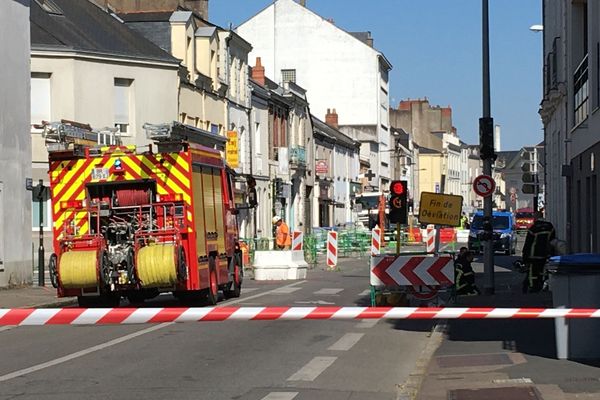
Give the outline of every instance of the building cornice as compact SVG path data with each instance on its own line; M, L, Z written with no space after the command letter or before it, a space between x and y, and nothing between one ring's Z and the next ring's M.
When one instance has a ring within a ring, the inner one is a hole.
M171 68L175 69L179 68L179 62L171 62L156 60L136 58L135 57L82 51L78 50L50 49L36 49L32 48L30 53L32 57L63 58L68 58L93 61L105 61L119 63L124 63L160 67Z

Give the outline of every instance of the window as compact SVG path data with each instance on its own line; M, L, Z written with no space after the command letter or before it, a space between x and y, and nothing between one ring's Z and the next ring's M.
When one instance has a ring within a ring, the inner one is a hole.
M285 82L291 82L296 83L296 70L294 69L282 69L281 71L282 77L282 81Z
M114 124L119 130L120 134L126 134L130 133L130 123L131 93L130 93L133 80L120 78L114 78Z
M587 118L588 114L588 99L589 95L588 84L588 58L587 54L574 73L574 122L575 126L579 124Z
M36 0L36 2L43 10L49 14L54 15L63 15L63 12L61 8L52 0Z
M51 74L45 73L31 72L31 125L39 124L43 121L51 121L51 89L50 82Z

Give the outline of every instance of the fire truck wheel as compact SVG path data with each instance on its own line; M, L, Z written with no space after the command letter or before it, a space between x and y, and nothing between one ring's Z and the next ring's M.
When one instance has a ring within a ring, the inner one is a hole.
M99 257L100 267L99 265L101 282L105 287L109 287L111 283L111 267L107 252L102 250Z
M207 300L210 305L216 305L218 301L218 286L216 270L214 267L210 268L209 279L209 285L207 293Z
M234 265L233 268L233 272L232 281L227 284L227 288L224 292L225 298L235 298L240 297L241 293L242 277L242 273L241 269L238 255L236 255L233 260Z
M182 281L187 280L188 278L187 266L185 254L185 250L183 246L179 246L178 251L178 252L177 275L179 280Z
M126 262L127 266L127 273L130 283L134 284L137 282L137 278L135 272L135 257L133 248L130 248L127 254Z
M58 281L57 260L57 255L53 253L50 257L48 266L50 278L51 283L54 288L58 288Z

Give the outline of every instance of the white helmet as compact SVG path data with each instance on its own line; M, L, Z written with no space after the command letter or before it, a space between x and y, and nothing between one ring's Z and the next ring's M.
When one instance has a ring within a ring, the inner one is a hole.
M277 222L281 220L281 217L277 216L274 216L272 220L273 225L277 223Z

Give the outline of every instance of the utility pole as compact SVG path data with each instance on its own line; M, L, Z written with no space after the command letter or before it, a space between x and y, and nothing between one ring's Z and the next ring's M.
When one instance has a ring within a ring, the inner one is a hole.
M494 146L493 118L491 117L490 94L489 48L489 4L488 0L482 0L482 63L483 81L482 90L483 104L483 115L479 122L480 126L480 155L483 161L483 174L492 177L492 165L495 159ZM484 222L483 227L485 232L484 241L484 294L491 295L495 292L494 273L493 235L492 216L492 197L487 195L484 199Z
M38 286L45 286L44 263L45 254L43 236L43 225L44 197L45 197L43 180L39 180L38 187L38 195L37 197L39 209L39 238L38 261Z

